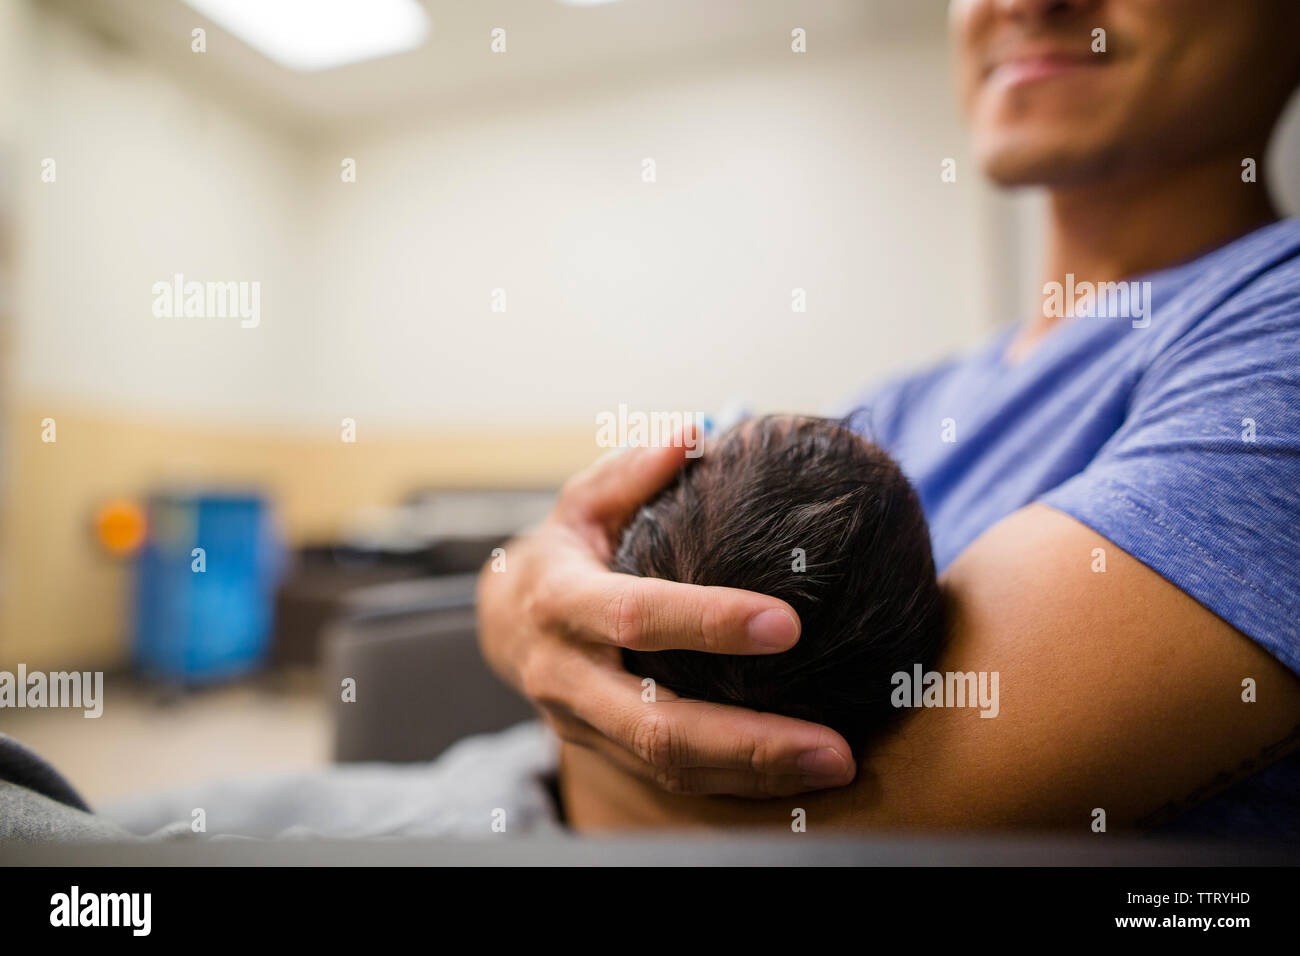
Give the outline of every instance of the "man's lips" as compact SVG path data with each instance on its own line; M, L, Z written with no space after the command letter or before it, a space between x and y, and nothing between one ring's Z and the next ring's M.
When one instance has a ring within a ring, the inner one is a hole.
M1104 66L1107 61L1106 54L1082 54L1058 52L1023 52L1001 57L986 70L985 83L1005 87L1014 87Z

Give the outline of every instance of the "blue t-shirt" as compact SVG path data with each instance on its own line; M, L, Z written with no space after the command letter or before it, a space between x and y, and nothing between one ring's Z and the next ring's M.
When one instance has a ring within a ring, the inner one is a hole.
M1032 502L1042 502L1082 522L1147 565L1300 674L1300 218L1275 223L1183 264L1143 277L1151 299L1108 298L1109 305L1060 321L1020 362L1008 363L1003 354L1016 329L1008 329L982 350L870 391L857 402L854 423L893 455L916 486L929 520L936 563L942 570L990 525ZM1300 834L1300 755L1293 755L1178 818L1179 829L1226 833Z

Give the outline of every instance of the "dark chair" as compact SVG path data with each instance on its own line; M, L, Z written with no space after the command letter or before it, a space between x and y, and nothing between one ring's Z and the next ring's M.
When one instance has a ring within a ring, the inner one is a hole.
M530 705L491 673L478 652L474 606L475 575L456 575L389 583L360 589L347 596L341 616L325 631L326 696L335 719L335 758L339 761L416 761L432 759L458 740L469 735L500 730L536 715ZM355 680L356 702L342 701L342 682L346 677Z

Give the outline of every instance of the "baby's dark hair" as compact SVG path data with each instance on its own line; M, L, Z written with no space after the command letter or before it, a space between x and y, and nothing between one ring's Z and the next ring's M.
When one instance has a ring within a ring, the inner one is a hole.
M623 653L627 668L684 696L800 718L831 726L857 750L891 717L892 675L933 661L944 635L943 597L937 582L926 521L918 497L895 461L841 421L799 416L767 416L743 422L706 446L702 457L688 462L681 475L638 513L624 532L611 567L621 572L693 584L744 588L787 601L799 615L803 634L793 649L775 655L737 656L681 650Z

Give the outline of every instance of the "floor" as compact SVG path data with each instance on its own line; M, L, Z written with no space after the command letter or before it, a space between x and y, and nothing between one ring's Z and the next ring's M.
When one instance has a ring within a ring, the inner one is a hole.
M147 685L128 675L105 675L103 716L87 719L79 709L0 709L0 731L20 740L60 770L91 805L124 796L241 775L310 768L329 764L332 750L331 729L319 680L314 674L290 675L179 693Z

